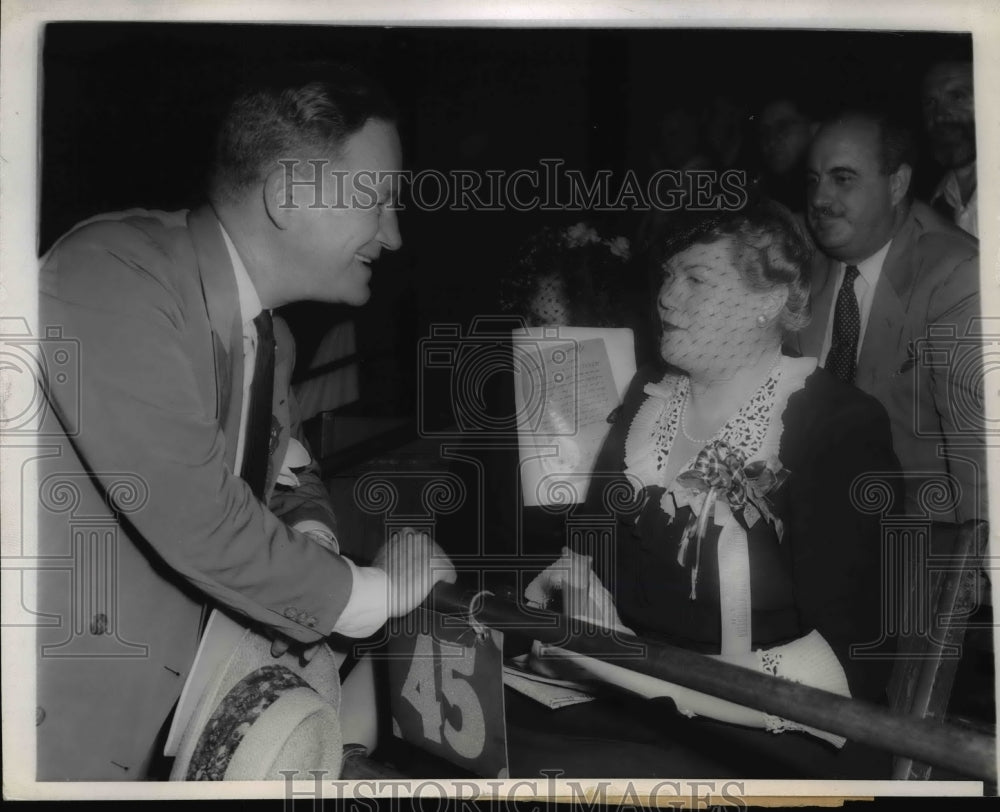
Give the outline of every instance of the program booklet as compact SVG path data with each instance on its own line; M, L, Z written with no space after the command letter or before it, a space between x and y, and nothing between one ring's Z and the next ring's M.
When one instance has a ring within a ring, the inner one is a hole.
M512 337L515 377L515 396L523 503L527 506L566 505L585 501L588 482L600 448L610 428L609 418L621 403L626 389L636 371L633 331L625 328L541 327L513 331Z

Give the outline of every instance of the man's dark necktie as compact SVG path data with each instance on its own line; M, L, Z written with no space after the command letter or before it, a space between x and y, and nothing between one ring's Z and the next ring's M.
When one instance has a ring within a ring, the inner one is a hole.
M257 344L254 371L251 387L243 457L242 478L247 482L258 499L263 499L267 475L272 417L275 342L271 314L266 310L256 317L253 323L257 331Z
M843 281L838 294L835 306L833 330L830 350L827 356L825 367L840 379L848 383L853 383L856 371L857 352L860 330L860 311L854 288L855 282L860 273L856 266L850 265L845 268Z

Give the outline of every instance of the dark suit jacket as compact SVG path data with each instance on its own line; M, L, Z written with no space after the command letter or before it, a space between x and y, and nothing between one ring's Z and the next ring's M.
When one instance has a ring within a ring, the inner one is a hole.
M919 201L913 201L907 217L893 239L877 285L857 367L856 386L877 398L889 413L895 452L905 473L908 511L950 522L986 515L985 447L982 426L982 364L979 357L981 338L978 257L978 242ZM819 358L835 295L838 262L817 251L812 267L813 321L798 335L801 354ZM937 501L943 492L932 484L950 482L953 496Z
M332 630L351 593L351 575L347 563L289 526L304 518L318 519L335 529L325 491L314 469L300 474L301 487L289 491L273 486L290 436L299 430L288 387L295 352L287 326L275 319L276 355L274 414L268 484L269 506L260 503L233 470L242 399L243 343L235 278L217 217L205 207L190 214L136 211L96 218L66 235L46 257L41 273L41 325L61 331L61 340L75 342L80 364L79 391L50 385L50 405L66 433L53 435L48 453L39 464L39 553L46 566L39 574L38 779L116 780L142 778L157 733L178 696L195 654L205 595L236 612L302 641L313 641Z

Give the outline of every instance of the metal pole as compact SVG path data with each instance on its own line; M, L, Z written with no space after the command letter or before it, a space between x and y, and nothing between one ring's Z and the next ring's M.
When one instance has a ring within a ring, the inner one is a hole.
M645 641L619 634L613 637L607 630L574 619L570 625L557 613L531 609L490 596L478 596L475 602L475 618L486 625L505 631L515 631L528 637L756 709L761 710L891 752L948 768L959 773L996 782L996 738L931 719L903 716L866 701L841 696L709 658L701 654L673 646ZM468 616L473 594L455 585L437 584L428 605L440 613Z

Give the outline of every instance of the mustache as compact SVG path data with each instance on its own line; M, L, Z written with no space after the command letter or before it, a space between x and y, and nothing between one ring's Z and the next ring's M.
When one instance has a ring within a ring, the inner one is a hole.
M928 134L932 139L937 138L955 139L958 138L974 138L974 126L968 123L950 122L939 122L931 125L928 129Z

